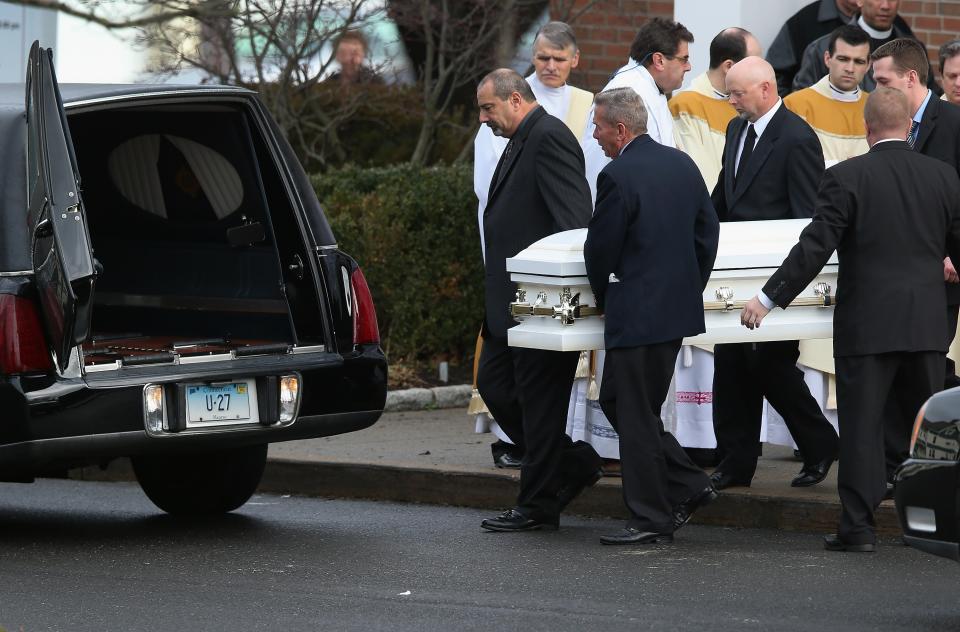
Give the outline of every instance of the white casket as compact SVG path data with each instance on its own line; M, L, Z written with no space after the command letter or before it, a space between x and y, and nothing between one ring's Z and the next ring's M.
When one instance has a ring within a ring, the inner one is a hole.
M740 312L746 301L755 296L797 242L800 233L810 219L721 223L717 258L704 294L706 333L684 340L684 344L707 344L832 338L833 298L836 294L837 262L835 253L816 279L796 298L788 310L774 309L757 330L748 330L740 324ZM603 349L603 317L596 308L583 260L583 244L588 230L580 229L554 234L536 242L507 261L506 266L519 290L509 309L520 324L507 332L510 346L565 351Z

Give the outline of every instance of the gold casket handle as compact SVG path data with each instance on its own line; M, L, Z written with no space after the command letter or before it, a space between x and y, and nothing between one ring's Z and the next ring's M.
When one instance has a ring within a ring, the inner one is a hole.
M788 306L792 307L807 306L830 307L835 305L835 301L831 294L831 286L825 282L818 282L813 289L815 296L794 299ZM717 288L715 294L718 301L704 301L704 311L730 311L743 309L748 301L733 301L733 289L725 286Z

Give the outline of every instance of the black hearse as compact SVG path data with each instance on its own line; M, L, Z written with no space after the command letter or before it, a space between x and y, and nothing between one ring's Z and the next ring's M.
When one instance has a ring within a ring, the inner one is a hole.
M140 485L157 506L171 513L227 512L242 505L255 490L264 468L268 443L345 433L372 425L382 413L386 395L386 366L370 292L356 261L340 251L304 171L255 93L229 87L56 84L51 52L33 44L25 84L0 85L0 480L26 482L41 474L130 456Z
M899 467L895 475L895 501L905 543L926 552L960 561L960 388L954 388L935 394L924 403L916 417L910 445L910 458Z

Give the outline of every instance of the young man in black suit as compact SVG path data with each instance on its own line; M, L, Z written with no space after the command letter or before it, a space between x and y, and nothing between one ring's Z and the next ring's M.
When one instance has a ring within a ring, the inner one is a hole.
M517 73L506 68L490 72L478 85L479 121L489 126L494 134L510 139L492 177L483 222L485 245L485 315L483 329L484 344L478 370L478 390L491 413L513 442L524 450L517 505L495 518L484 520L480 526L491 531L519 531L558 527L560 511L583 489L599 480L601 459L588 443L571 441L565 433L568 401L580 353L514 348L507 346L507 330L517 324L507 311L517 289L506 271L505 261L539 239L557 232L585 227L591 215L591 198L584 174L584 159L577 139L562 121L546 113L537 103L528 83Z
M591 287L605 313L605 359L600 397L601 408L619 435L624 499L631 516L624 531L600 538L605 545L673 541L673 532L687 521L694 510L717 497L706 474L692 462L672 434L665 431L659 415L670 385L682 338L705 332L702 293L712 269L718 243L719 223L696 164L682 152L656 143L646 133L646 112L642 99L630 88L616 88L595 96L594 135L607 157L613 159L599 174L596 208L584 246L584 258Z
M864 116L871 151L828 169L819 190L814 217L784 262L742 312L740 321L749 328L758 327L774 304L784 308L808 285L836 249L839 258L838 299L834 315L834 333L840 437L839 492L843 508L838 533L824 538L828 551L875 551L874 512L885 492L883 425L909 423L925 400L942 386L946 340L946 299L942 283L943 252L960 257L960 184L954 171L941 162L911 150L905 139L912 123L906 96L894 89L880 88L868 98Z
M925 46L911 39L898 39L879 47L871 56L877 85L898 89L907 96L913 122L908 141L916 151L945 162L960 176L960 107L939 99L926 85L930 72ZM948 347L955 337L960 306L960 279L950 257L944 259L944 276L948 307ZM946 359L945 388L960 386L953 361ZM908 428L901 436L899 456L894 453L890 455L893 468L905 459L909 432Z
M721 173L711 198L721 221L742 221L805 218L812 214L816 190L825 165L819 140L810 126L783 105L777 94L773 68L760 57L748 57L734 65L725 77L730 101L739 114L728 126ZM711 477L716 488L750 485L757 464L763 397L781 414L805 461L801 471L791 484L798 487L815 485L825 478L836 456L838 436L811 394L796 363L800 354L798 341L769 342L715 345L713 423L721 461Z

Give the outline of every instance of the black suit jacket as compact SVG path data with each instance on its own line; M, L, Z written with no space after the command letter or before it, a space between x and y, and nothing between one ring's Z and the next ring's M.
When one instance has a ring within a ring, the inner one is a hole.
M923 154L947 163L960 178L960 107L941 100L933 93L922 116L917 141L913 148ZM952 305L960 303L960 284L946 283L948 303Z
M960 181L946 164L911 150L904 141L890 141L875 145L867 154L846 160L826 171L818 193L815 215L786 259L762 289L778 306L785 307L808 285L836 249L839 261L838 294L834 317L834 353L837 357L903 351L946 351L947 329L946 299L943 289L942 259L947 251L955 259L960 253Z
M508 312L508 305L514 298L516 287L506 271L506 260L536 241L556 232L586 227L592 209L590 191L586 181L583 155L577 140L564 123L539 107L527 115L511 141L513 146L509 154L504 153L492 180L488 203L484 211L483 226L486 247L485 262L485 333L504 338L509 328L517 324Z
M705 332L702 293L710 275L718 246L719 224L701 175L694 162L681 151L658 144L645 134L628 144L622 154L606 166L598 176L596 209L590 223L584 249L584 258L590 283L598 302L605 310L605 348L632 347L669 341ZM608 282L612 272L620 282Z
M747 121L736 117L728 124L720 174L712 195L712 200L721 221L743 221L804 218L812 216L817 187L824 168L824 160L821 146L816 134L806 122L781 104L757 142L750 160L744 167L744 172L734 181L736 155L740 139L745 132Z

